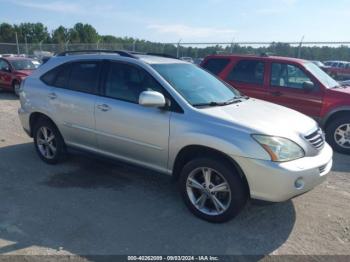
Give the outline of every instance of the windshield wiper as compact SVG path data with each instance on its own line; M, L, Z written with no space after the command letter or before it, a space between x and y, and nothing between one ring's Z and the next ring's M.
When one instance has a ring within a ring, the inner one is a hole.
M203 103L194 104L192 105L196 107L207 106L223 106L236 103L242 102L242 99L248 99L248 97L244 96L238 96L240 97L235 97L224 102L219 102L211 101L213 102Z

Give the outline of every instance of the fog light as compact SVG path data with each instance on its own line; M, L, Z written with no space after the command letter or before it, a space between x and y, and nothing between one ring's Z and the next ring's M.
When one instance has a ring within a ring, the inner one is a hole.
M303 178L302 179L301 177L297 179L294 184L296 189L300 190L301 189L303 188L305 184Z

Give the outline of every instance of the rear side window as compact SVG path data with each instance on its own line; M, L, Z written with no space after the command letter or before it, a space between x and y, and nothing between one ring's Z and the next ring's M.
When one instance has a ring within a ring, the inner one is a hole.
M231 59L223 58L211 58L206 61L202 67L208 71L216 75L223 71L224 68L229 64L230 60Z
M97 62L79 62L71 64L71 67L69 80L67 88L71 90L89 93L97 93L99 77L99 63Z
M229 74L227 80L232 81L234 81L246 83L252 83L262 85L264 80L264 70L265 64L262 62L254 60L242 60L237 63Z
M97 93L99 77L100 62L83 62L68 63L57 67L51 70L42 76L41 80L48 85L56 87L68 89L76 91L84 92L89 93Z

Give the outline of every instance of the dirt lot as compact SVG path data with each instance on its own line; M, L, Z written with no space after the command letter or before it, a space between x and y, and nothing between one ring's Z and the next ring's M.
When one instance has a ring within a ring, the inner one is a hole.
M17 117L18 100L11 94L0 91L0 254L179 254L350 254L350 156L336 154L334 167L327 181L310 192L284 203L266 205L250 203L236 219L226 224L211 224L200 220L191 215L184 206L177 191L176 185L169 177L127 165L99 159L90 156L75 154L70 157L66 163L55 166L46 165L37 157L31 140L22 130Z

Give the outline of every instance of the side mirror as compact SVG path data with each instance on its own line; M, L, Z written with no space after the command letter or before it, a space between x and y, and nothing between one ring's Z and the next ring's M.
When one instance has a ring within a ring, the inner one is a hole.
M302 86L305 91L309 92L313 90L315 86L313 82L309 81L304 81L306 82L303 82Z
M160 93L155 91L144 91L140 94L139 99L139 104L146 107L163 107L166 105L166 101L164 96Z

